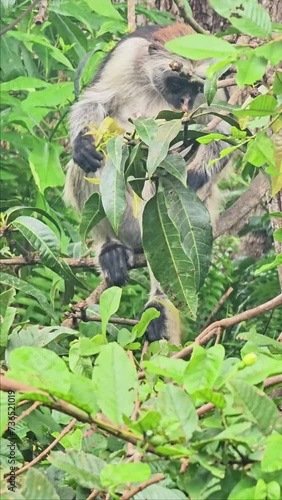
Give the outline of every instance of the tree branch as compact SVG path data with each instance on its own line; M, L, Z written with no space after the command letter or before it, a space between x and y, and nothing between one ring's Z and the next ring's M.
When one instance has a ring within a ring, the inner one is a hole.
M77 421L74 417L71 422L66 426L52 443L37 456L30 462L29 462L15 472L15 476L17 476L34 466L35 464L39 462L48 455L48 454L64 436L70 432L70 431L74 426ZM8 476L4 479L9 480L9 476Z
M128 24L128 28L130 31L131 32L135 31L136 27L135 8L135 0L127 0L127 5L128 11L127 16Z
M33 265L44 264L38 254L33 253L26 256L16 257L4 259L0 259L0 266L24 266ZM80 258L64 258L63 260L72 268L97 268L97 260L92 257L82 257ZM143 254L136 254L134 258L134 264L132 269L144 267L147 265L146 260Z
M48 20L48 16L46 12L48 5L48 4L47 0L41 0L39 10L37 14L34 18L34 22L36 25L40 25L44 22Z
M127 491L123 493L122 497L121 495L121 500L128 500L144 489L153 484L155 484L165 479L165 478L164 474L160 473L156 474L146 481Z
M195 346L205 344L211 337L217 333L219 328L224 329L235 325L244 321L247 321L264 313L278 307L282 306L282 294L280 294L269 301L258 306L231 317L222 319L215 322L210 325L200 333L192 344L186 347L172 356L174 358L183 358L191 354Z
M31 12L36 5L39 1L40 0L34 0L30 6L17 18L10 24L4 28L0 31L0 36L4 35L7 32L15 27L29 12Z
M174 0L174 1L178 8L180 17L184 20L185 24L187 24L191 26L195 31L197 33L206 34L210 34L190 15L192 14L188 13L184 5L181 0Z

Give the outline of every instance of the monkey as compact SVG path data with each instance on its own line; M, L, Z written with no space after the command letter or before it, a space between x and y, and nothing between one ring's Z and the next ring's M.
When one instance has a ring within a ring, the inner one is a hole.
M199 99L203 94L203 85L197 80L193 81L193 75L204 79L209 61L194 61L172 54L163 45L168 41L177 37L195 33L192 27L179 23L169 26L152 25L140 28L123 38L105 58L92 82L84 92L81 99L72 106L70 117L70 136L72 148L72 160L68 163L64 196L67 203L80 212L89 196L94 192L99 190L99 186L86 182L85 177L100 177L104 162L104 155L96 149L93 135L87 134L89 125L99 125L107 115L113 118L121 128L130 132L132 128L129 118L133 120L141 116L145 118L154 117L164 110L182 110L185 105L189 110L198 105ZM142 213L146 202L155 194L154 182L146 181L142 194L143 202L138 219L133 217L132 206L133 194L129 184L126 191L127 205L117 236L107 219L103 219L93 230L98 264L102 275L109 286L124 286L128 281L128 273L134 262L134 254L142 249ZM218 176L227 162L226 157L218 162L215 167L207 168L209 161L219 156L219 151L228 145L221 141L199 146L187 165L187 184L197 192L208 208ZM149 342L166 338L173 344L180 344L181 335L178 311L168 300L148 265L151 282L151 292L145 308L154 307L160 312L160 316L149 323L146 335ZM226 133L225 121L216 131ZM173 58L174 64L170 65Z

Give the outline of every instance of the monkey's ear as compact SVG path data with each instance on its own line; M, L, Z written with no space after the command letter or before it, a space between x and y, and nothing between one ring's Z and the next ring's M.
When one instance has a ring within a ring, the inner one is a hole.
M160 44L156 43L153 43L149 45L148 50L149 55L153 55L157 53L160 49Z

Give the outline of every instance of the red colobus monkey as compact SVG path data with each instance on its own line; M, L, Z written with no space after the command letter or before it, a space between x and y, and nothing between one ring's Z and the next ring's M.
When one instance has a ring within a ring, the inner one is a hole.
M128 120L140 117L154 117L163 110L181 110L185 102L190 110L194 107L203 91L200 84L171 69L170 64L173 59L181 66L186 74L204 78L209 61L196 62L185 58L173 55L163 47L165 42L180 36L194 33L193 29L183 24L176 24L168 27L152 26L143 27L121 40L113 50L105 58L92 83L85 91L80 101L73 105L70 120L73 157L68 166L65 190L65 200L81 212L85 202L93 192L99 190L99 186L87 182L84 177L100 177L105 157L95 148L95 142L92 135L85 135L88 126L94 125L98 126L106 116L112 117L123 129L130 131L132 126ZM142 248L140 221L133 216L132 205L132 190L128 184L127 191L127 205L117 236L113 230L108 220L104 219L94 229L94 237L97 250L97 258L102 275L109 285L123 286L128 280L128 272L134 262L134 253ZM219 152L227 144L220 142L213 142L206 145L200 145L187 164L188 183L203 199L210 200L215 179L226 163L225 158L216 164L215 168L207 168L209 161L219 156ZM168 338L171 343L180 344L180 329L175 320L177 312L162 291L160 285L150 271L151 285L151 295L146 307L155 307L161 312L160 317L152 321L148 328L147 337L150 342L162 338ZM154 193L154 184L147 180L143 192L144 206ZM217 130L226 133L226 123L222 123Z

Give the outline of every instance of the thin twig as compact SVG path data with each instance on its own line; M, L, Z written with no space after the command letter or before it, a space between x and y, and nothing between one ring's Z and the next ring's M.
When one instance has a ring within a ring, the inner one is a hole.
M34 0L30 6L19 16L10 24L4 28L0 31L0 36L4 35L7 32L14 28L29 12L31 12L36 5L39 1L40 0Z
M182 18L186 24L190 25L195 31L195 32L203 34L209 34L187 11L184 4L183 4L181 0L174 0L174 1L178 8L180 17L182 17Z
M48 16L46 12L48 5L48 4L47 0L41 0L41 1L38 13L37 14L34 18L34 22L36 25L40 25L44 22L48 20Z
M47 456L48 454L65 435L69 433L72 428L73 428L77 421L74 417L71 422L66 426L55 440L44 450L36 457L30 462L29 462L15 472L15 476L17 476L34 466L36 463L40 462L43 458ZM4 479L9 480L9 476Z
M224 329L235 325L244 321L247 321L277 307L282 306L282 294L280 294L269 301L262 304L254 308L245 311L237 315L219 320L211 324L198 335L193 343L180 351L176 353L171 357L175 358L183 358L191 354L195 346L204 344L214 335L218 332L218 328Z
M265 379L263 384L264 388L267 388L277 384L282 384L282 375L278 375L270 377L266 379Z
M165 479L165 478L164 474L160 473L156 474L146 481L129 490L126 493L125 491L121 497L121 500L128 500L141 491L153 484L155 484Z
M94 488L90 494L87 498L86 500L91 500L95 499L97 495L99 492L99 490L95 488Z
M234 288L230 287L221 298L218 302L209 316L206 321L202 328L205 329L211 322L217 314L220 309L232 293L233 289Z

